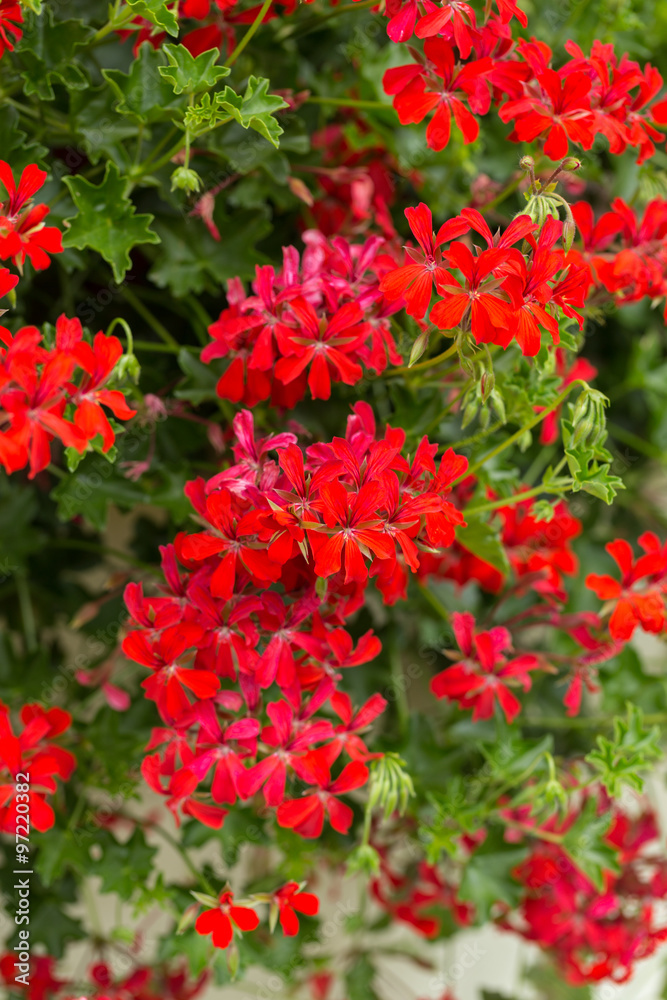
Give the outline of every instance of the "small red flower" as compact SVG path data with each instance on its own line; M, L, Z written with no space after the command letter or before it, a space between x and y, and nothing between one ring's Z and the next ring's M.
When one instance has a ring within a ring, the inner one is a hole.
M301 890L299 883L291 881L273 893L272 901L278 908L280 924L286 936L295 936L299 930L299 921L296 912L311 916L317 915L319 908L318 896Z
M234 905L232 891L226 890L219 895L219 907L207 910L200 914L196 921L195 926L197 933L204 936L211 934L214 946L225 950L232 941L235 930L244 931L251 931L256 929L259 924L259 917L252 908Z

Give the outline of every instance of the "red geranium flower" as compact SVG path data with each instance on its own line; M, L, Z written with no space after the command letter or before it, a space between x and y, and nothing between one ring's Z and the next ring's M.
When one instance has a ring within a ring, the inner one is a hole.
M196 932L203 936L211 934L214 946L225 950L232 941L235 929L242 931L253 931L259 924L259 917L252 908L234 905L232 891L226 890L219 895L219 907L205 911L198 916L195 925Z

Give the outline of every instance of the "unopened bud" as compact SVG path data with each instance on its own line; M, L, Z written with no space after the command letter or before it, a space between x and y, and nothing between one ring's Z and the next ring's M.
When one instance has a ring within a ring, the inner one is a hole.
M482 402L486 403L495 386L495 376L493 371L485 371L482 375L480 381L480 390Z
M576 224L572 218L566 218L563 224L562 237L563 246L567 254L571 250L576 232Z
M409 360L408 367L412 367L424 353L428 346L430 334L430 330L426 330L419 334L414 343Z
M582 165L581 161L573 157L566 157L561 163L561 169L569 171L576 171L580 169Z
M520 167L524 170L529 170L534 168L535 162L532 156L527 155L522 157L519 163Z
M194 171L184 166L176 168L171 177L171 190L180 189L190 193L198 192L201 187L201 180L198 174Z

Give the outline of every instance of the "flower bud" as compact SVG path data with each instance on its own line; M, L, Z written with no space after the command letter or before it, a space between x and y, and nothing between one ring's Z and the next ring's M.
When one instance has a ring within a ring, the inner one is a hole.
M522 157L519 163L521 169L525 170L529 170L534 168L535 162L532 156L527 155Z
M184 166L179 166L174 172L171 177L171 190L180 189L190 193L198 192L201 187L201 180L198 174L194 171Z
M580 169L582 165L581 161L573 157L569 156L564 159L561 163L561 169L569 171L576 171Z
M482 402L486 403L495 386L495 376L493 371L484 371L480 380L480 390Z

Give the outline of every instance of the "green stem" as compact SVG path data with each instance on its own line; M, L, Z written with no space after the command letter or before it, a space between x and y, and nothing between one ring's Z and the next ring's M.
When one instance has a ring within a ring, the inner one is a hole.
M578 387L587 388L587 384L582 380L573 380L553 403L546 407L530 421L524 425L516 432L489 452L482 458L467 469L452 485L456 484L469 475L474 474L490 460L515 443L528 431L543 421L550 412L558 408L566 400L573 388Z
M92 45L97 45L107 37L111 33L120 29L130 22L135 17L135 12L130 8L123 16L117 20L113 17L109 22L96 32L90 43ZM117 4L116 10L119 8Z
M312 103L316 104L375 109L393 110L392 105L388 103L374 100L370 100L347 98L309 96L304 103Z
M642 454L651 459L664 460L664 454L661 449L644 440L634 433L611 421L607 421L606 424L608 430L615 439L635 449Z
M452 344L447 350L436 356L410 366L403 366L391 369L387 369L387 373L392 375L397 374L413 372L422 369L428 368L433 366L452 356L457 351L457 344Z
M545 492L554 493L564 492L566 487L552 489L540 484L539 486L511 496L476 506L467 508L463 512L464 516L473 516L500 508L516 504Z
M435 595L431 593L425 585L418 581L417 582L417 587L426 600L441 618L445 621L450 622L450 614L444 606Z
M210 340L208 329L214 321L194 295L187 295L186 300L187 304L195 315L202 327L201 331L193 323L192 325L202 345L208 344Z
M106 331L107 336L111 335L114 328L118 325L122 327L126 335L127 343L127 353L131 355L134 353L134 348L132 332L128 323L124 318L116 317L111 322Z
M258 30L271 4L272 0L264 0L264 1L254 21L242 39L227 59L225 65L230 67L235 62Z
M132 291L124 286L121 289L121 293L137 313L138 313L160 338L165 344L169 345L173 348L180 349L180 345L159 320L157 320Z
M487 428L481 430L474 434L455 443L454 448L457 449L473 444L492 434L497 430L504 426L505 421L499 420L494 424Z
M188 869L206 891L206 892L215 897L219 894L206 878L197 868L192 861L185 847L181 844L166 830L156 823L150 823L150 829L158 834L178 852Z
M38 648L38 641L36 624L26 571L22 570L15 575L17 593L26 645L26 649L28 653L34 653Z

